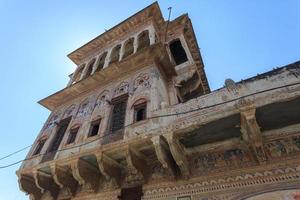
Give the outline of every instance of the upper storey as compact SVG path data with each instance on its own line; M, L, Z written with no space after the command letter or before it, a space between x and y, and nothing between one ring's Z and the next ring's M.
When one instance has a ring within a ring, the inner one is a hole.
M122 76L153 64L159 67L167 82L172 82L174 87L177 92L177 97L179 102L185 101L203 94L210 92L204 69L204 67L190 19L186 14L181 16L170 22L164 20L157 2L149 6L112 28L81 47L69 54L68 56L77 66L76 70L71 74L68 86L64 89L40 101L42 105L52 110L73 98L86 92L94 89L100 85L104 85Z

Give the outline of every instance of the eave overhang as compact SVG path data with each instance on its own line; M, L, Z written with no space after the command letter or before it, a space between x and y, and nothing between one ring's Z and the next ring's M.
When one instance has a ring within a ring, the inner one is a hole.
M93 52L106 46L118 38L122 37L130 32L136 27L146 21L152 19L157 26L163 26L164 20L158 4L159 3L155 2L154 3L145 8L123 21L118 24L112 28L103 33L84 45L69 54L68 57L77 65L81 63L83 59Z
M170 62L168 54L164 45L160 43L156 43L122 60L123 61L113 63L104 69L100 71L96 72L92 75L78 82L55 93L37 102L51 111L64 103L77 97L82 94L90 91L101 85L107 84L117 78L126 76L130 73L142 68L150 65L155 64L163 74L167 80L171 80L172 77L176 75L175 66Z

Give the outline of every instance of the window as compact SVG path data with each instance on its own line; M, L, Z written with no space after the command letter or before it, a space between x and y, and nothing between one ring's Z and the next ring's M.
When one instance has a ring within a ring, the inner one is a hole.
M79 127L71 129L70 133L69 134L68 141L67 139L67 144L69 144L74 143L79 129Z
M86 78L90 75L91 75L93 68L94 62L95 64L95 59L93 59L89 64L87 67L86 74L85 72L84 78Z
M138 122L146 119L146 110L147 112L146 108L147 106L146 102L139 104L134 106L134 122Z
M105 59L107 55L107 52L104 53L99 57L97 65L96 71L98 71L102 69L103 69L105 63Z
M120 43L119 45L115 46L112 51L111 53L111 57L110 62L111 63L119 61L120 51L121 47Z
M127 103L127 98L128 98L127 94L123 95L122 96L112 100L113 108L111 122L111 127L110 131L113 132L123 129L125 124L125 119Z
M42 162L48 161L53 159L55 156L56 152L58 149L64 136L68 126L71 120L71 117L61 120L58 126L58 129L54 137L51 142L51 146L50 144L47 150L47 154L43 156Z
M44 145L46 140L44 139L45 140L40 140L33 154L34 155L36 155L40 153Z
M90 128L89 132L88 137L92 137L93 136L98 135L98 133L100 126L101 120L99 119L100 120L96 120L92 122Z
M172 56L176 64L177 65L181 64L187 61L188 60L187 57L186 53L179 39L176 40L170 43L170 45L169 45Z
M144 49L146 47L150 46L150 43L149 34L148 30L146 30L141 33L140 34L138 37L138 50Z
M78 82L80 80L84 67L84 65L80 67L77 71L76 73L76 70L74 76L73 81L74 83Z
M125 58L130 55L134 52L134 43L133 45L134 41L134 38L131 38L127 41L126 42L124 47L124 51L123 58Z

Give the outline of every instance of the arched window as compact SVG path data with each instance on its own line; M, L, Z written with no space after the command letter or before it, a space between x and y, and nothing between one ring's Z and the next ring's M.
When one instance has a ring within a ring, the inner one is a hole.
M173 58L176 64L177 65L181 64L187 61L188 60L187 57L186 53L182 45L180 40L178 39L176 40L171 42L169 45L170 50Z
M130 55L134 52L134 38L131 38L125 42L124 47L124 51L123 58L125 58Z
M104 52L98 59L96 70L97 71L101 70L102 69L103 69L105 63L106 55L107 57L107 52Z
M68 144L74 143L76 139L77 135L78 132L80 127L78 126L72 128L71 129L68 136L67 143Z
M120 44L116 46L115 46L112 51L111 54L110 59L110 63L111 63L115 62L119 60L121 45Z
M84 78L86 78L90 75L91 75L93 68L94 62L95 64L96 59L95 58L88 64L86 72L84 76Z
M147 101L145 99L141 99L137 101L136 101L133 106L134 110L134 122L138 122L146 119L147 117Z
M77 73L75 70L74 78L73 79L74 84L75 83L79 81L80 81L81 76L84 68L85 66L86 65L81 65L83 66L80 66L78 70L77 69Z
M143 32L139 34L138 39L138 49L136 50L140 50L149 46L150 46L150 43L149 32L150 31L147 30L143 31Z

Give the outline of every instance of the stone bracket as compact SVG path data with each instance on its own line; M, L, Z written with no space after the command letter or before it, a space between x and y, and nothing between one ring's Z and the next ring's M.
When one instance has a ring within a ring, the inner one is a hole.
M100 178L101 175L100 174L97 166L95 166L88 162L80 158L76 161L71 163L71 167L73 176L76 181L82 186L95 192L96 192L99 186Z
M128 166L129 169L135 169L142 174L144 181L147 181L150 175L150 168L148 164L147 163L145 156L140 153L135 149L131 146L128 146L126 154L126 159Z
M55 182L50 172L50 174L49 174L41 170L34 169L33 172L34 177L37 187L41 189L43 194L45 191L49 191L51 195L54 199L57 198L59 191L60 190L58 185Z
M168 170L168 171L171 175L175 176L175 169L173 163L172 165L172 161L174 162L169 148L167 143L163 138L162 136L158 135L159 136L154 136L151 140L154 146L157 158L162 165L164 169Z
M186 178L189 178L190 174L190 170L189 165L187 158L187 154L184 147L183 146L178 139L178 138L175 137L174 133L169 133L164 135L170 148L171 153L176 163L179 167L182 175Z
M255 155L259 163L262 164L266 162L266 154L263 147L263 141L262 136L259 125L258 125L255 114L256 110L254 106L252 105L253 106L248 106L240 108L241 122L241 131L243 135L243 139L250 148L251 148Z
M100 171L102 175L104 175L107 180L113 180L119 187L121 183L121 165L114 160L110 158L103 153L102 152L95 155L96 156L99 168Z
M78 183L73 177L71 168L68 166L60 166L55 164L50 166L53 176L54 182L61 188L62 188L66 187L68 191L73 195L71 196L75 196L77 189Z
M34 200L40 200L42 196L42 194L40 188L37 187L35 182L34 177L33 177L29 175L18 174L18 180L19 186L22 191L31 195L32 197L33 195Z

